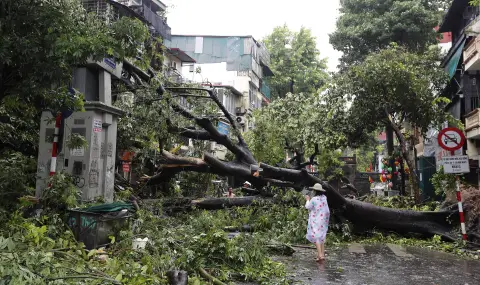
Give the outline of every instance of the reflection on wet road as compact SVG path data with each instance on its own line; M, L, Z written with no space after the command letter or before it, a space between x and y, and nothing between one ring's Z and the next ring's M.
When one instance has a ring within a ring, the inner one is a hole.
M480 261L466 260L449 254L417 248L404 248L393 244L381 245L361 245L355 244L347 248L327 249L327 260L321 264L314 262L314 251L309 249L300 249L291 257L280 257L274 258L286 264L292 279L307 284L314 284L319 285L323 284L362 285L381 285L385 284L404 285L416 284L421 285L473 285L480 284Z

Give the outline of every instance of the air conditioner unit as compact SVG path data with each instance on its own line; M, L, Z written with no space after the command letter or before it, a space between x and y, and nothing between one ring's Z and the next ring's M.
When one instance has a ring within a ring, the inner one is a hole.
M235 110L236 115L241 115L245 114L246 111L244 107L236 107Z
M241 125L245 125L246 121L246 120L244 116L239 116L236 118L236 122L240 124Z

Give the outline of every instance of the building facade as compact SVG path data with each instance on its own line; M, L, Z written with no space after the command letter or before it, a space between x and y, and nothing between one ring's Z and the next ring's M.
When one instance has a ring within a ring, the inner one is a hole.
M269 67L270 63L270 57L264 45L256 40L251 36L238 36L172 35L171 40L164 43L170 50L179 49L196 61L192 65L182 66L181 75L189 82L213 85L221 89L229 91L235 90L232 95L241 97L232 99L228 96L223 99L237 117L237 121L244 131L254 127L253 121L250 116L252 111L269 103L270 97L270 89L263 79L269 76L274 76ZM235 105L229 104L231 100Z
M451 103L447 106L448 110L455 118L460 120L464 123L467 142L463 150L469 156L470 164L470 173L466 175L467 181L475 184L479 182L478 175L478 170L480 155L480 119L478 111L480 107L480 90L478 85L480 81L480 38L477 36L480 35L480 8L475 6L470 5L468 0L454 0L446 14L438 31L441 33L451 33L452 45L442 63L451 80L445 89L443 95L451 100ZM437 155L437 160L442 158Z

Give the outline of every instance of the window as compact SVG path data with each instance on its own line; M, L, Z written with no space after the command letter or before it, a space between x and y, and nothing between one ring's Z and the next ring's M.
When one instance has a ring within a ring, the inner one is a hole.
M254 109L255 107L256 109L256 94L254 86L253 87L251 83L249 86L249 104L248 108Z
M232 93L226 90L220 93L223 93L222 100L222 102L225 108L226 108L228 112L233 114L235 113L236 101L236 96Z

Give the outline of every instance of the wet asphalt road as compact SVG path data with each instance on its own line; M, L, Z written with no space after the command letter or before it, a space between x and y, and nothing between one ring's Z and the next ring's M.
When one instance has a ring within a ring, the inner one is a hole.
M480 285L480 261L462 259L453 255L419 248L404 248L392 245L352 245L347 248L327 249L327 260L320 264L314 261L314 250L297 248L297 252L291 257L277 257L276 260L286 264L291 278L300 284L369 285L385 284L402 285L412 284L419 285Z

